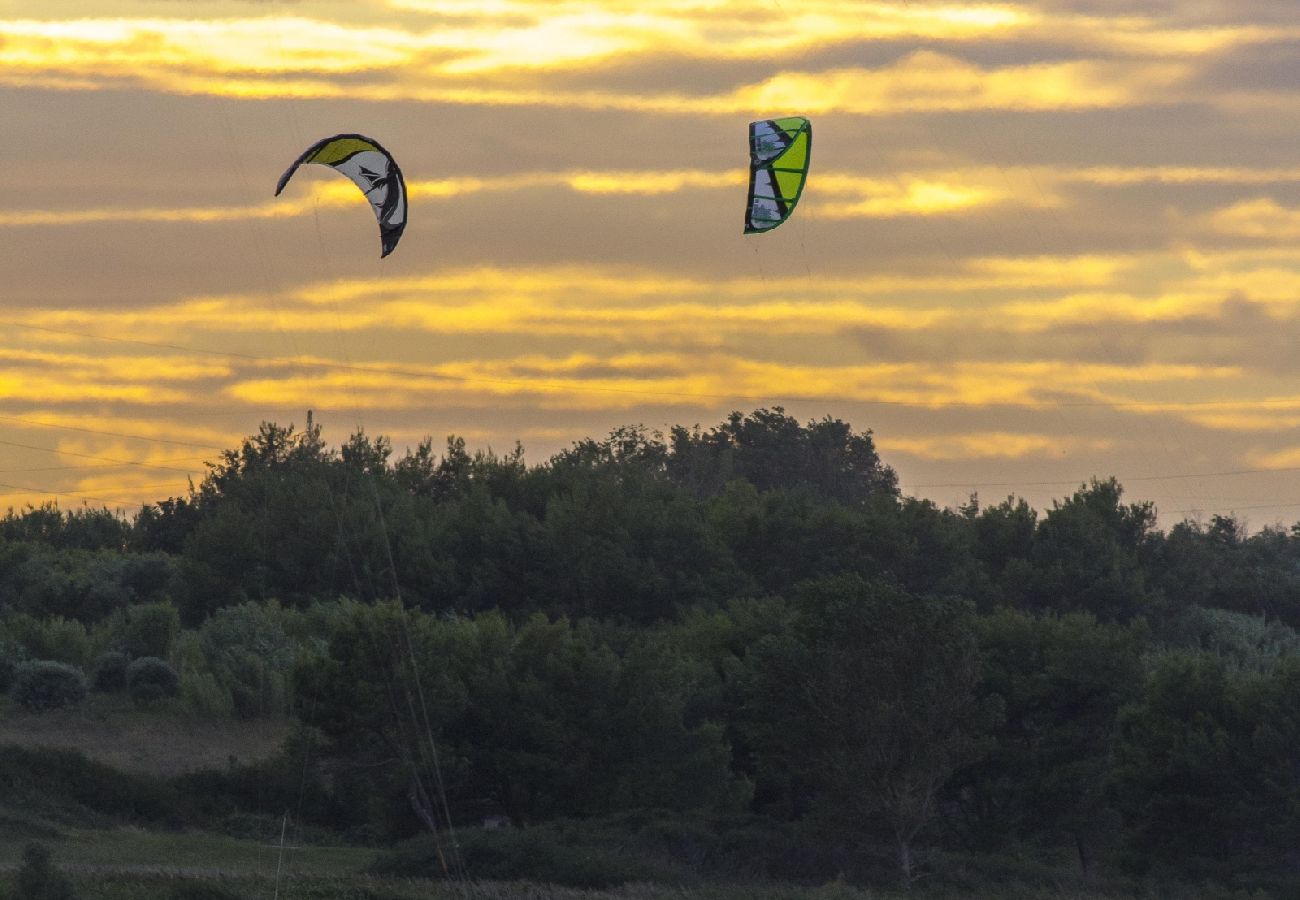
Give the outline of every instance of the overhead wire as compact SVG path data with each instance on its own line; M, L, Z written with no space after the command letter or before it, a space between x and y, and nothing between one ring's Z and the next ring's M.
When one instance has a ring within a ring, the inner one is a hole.
M1300 471L1300 466L1290 466L1271 468L1251 468L1206 472L1135 476L1116 479L1122 483L1205 478L1295 472ZM1008 487L1021 486L1039 487L1086 483L1088 478L1077 478L1043 481L1030 481L996 482L992 481L935 483L927 482L912 482L902 486L910 488Z
M45 447L0 439L0 445L23 449L55 453L62 455L113 463L122 466L130 466L143 468L174 471L189 475L195 473L193 468L184 469L166 465L167 462L182 462L192 460L204 460L204 457L179 457L166 460L161 463L149 463L136 460L129 460L93 454L89 454L58 448Z
M132 433L92 428L49 422L16 416L0 414L0 421L6 421L18 423L30 427L41 427L74 431L99 435L128 438L153 443L192 447L192 448L216 450L221 453L225 448L213 445L181 440L146 436Z

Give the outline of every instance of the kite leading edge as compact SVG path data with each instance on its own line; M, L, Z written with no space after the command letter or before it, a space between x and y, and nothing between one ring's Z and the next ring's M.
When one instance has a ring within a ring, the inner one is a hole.
M278 197L300 165L311 163L329 166L352 180L371 203L380 227L382 249L381 258L387 256L396 246L406 225L407 213L406 190L403 176L395 160L378 142L359 134L341 134L318 141L307 149L280 177L275 193Z
M744 232L748 234L772 230L787 219L795 208L804 187L810 162L811 140L811 123L804 116L753 121L749 126L749 135L751 159L748 199Z

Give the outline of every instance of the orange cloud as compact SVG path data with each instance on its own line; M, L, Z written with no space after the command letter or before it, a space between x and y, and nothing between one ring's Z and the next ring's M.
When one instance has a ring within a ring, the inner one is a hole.
M952 109L1064 109L1111 107L1168 101L1193 73L1191 63L1098 59L984 68L941 52L921 50L880 69L849 68L817 72L785 71L765 81L728 92L698 95L603 89L561 89L515 75L521 68L543 73L633 56L658 56L669 46L675 55L769 60L793 49L906 34L957 40L1023 26L1029 14L1008 6L910 8L906 5L871 4L848 11L831 6L777 16L755 32L733 15L720 15L702 24L689 16L610 10L598 5L576 4L568 14L535 10L522 25L504 25L491 13L477 22L415 30L367 27L295 17L210 20L105 18L62 21L27 19L0 21L0 82L65 88L134 85L152 90L245 97L314 97L486 104L518 104L721 114L777 108L871 114Z
M1240 202L1209 215L1208 223L1213 229L1224 233L1276 241L1280 240L1291 241L1300 239L1300 208L1284 207L1271 198L1265 197Z
M877 439L877 446L885 453L899 453L929 460L955 461L960 460L1048 458L1085 451L1106 451L1116 446L1114 440L994 431L973 432L935 436L883 436Z

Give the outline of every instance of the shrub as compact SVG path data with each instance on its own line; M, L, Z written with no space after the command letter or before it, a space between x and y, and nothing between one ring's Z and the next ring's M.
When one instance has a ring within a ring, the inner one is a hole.
M89 638L84 625L78 621L57 616L46 619L38 619L26 614L18 614L5 622L5 631L12 640L23 647L26 658L56 661L81 667L87 662L91 654Z
M293 665L296 643L284 628L289 615L275 603L259 604L249 602L217 612L204 623L201 629L202 648L220 684L229 691L235 712L241 718L284 715L288 712L290 693L289 674Z
M80 670L62 663L51 661L36 661L21 664L17 667L12 690L14 700L30 710L43 711L77 704L84 699L86 692L86 680Z
M51 748L25 748L12 745L0 745L0 796L8 809L23 811L24 821L30 823L34 815L49 821L72 823L91 828L106 827L111 824L156 824L171 828L184 824L189 798L163 779L121 771L91 760L74 751Z
M23 863L17 874L16 895L24 900L74 900L75 896L70 880L50 864L50 850L41 844L31 843L23 849Z
M208 672L187 672L181 678L181 696L186 709L191 713L202 718L213 719L222 719L231 717L234 712L234 704L229 690L221 685L215 676Z
M12 686L16 674L17 664L14 659L0 652L0 694L6 694Z
M0 695L8 693L13 685L17 667L27 656L20 645L4 637L3 630L0 630Z
M131 662L126 672L127 688L133 701L139 705L146 705L178 694L180 685L179 674L167 663L158 657L142 657Z
M126 654L118 651L109 651L99 656L94 663L91 679L92 690L99 692L117 692L125 689L127 685L127 671L129 660Z
M180 631L179 612L168 602L138 603L127 608L117 628L119 646L133 657L167 657L173 641Z

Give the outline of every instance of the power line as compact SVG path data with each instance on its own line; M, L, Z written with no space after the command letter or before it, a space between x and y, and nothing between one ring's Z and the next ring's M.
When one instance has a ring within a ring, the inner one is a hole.
M1292 503L1280 504L1254 505L1230 507L1229 512L1234 514L1238 512L1265 509L1277 509L1300 508L1300 500ZM1169 511L1172 514L1184 515L1196 513L1205 513L1207 510L1203 507L1195 507L1193 508Z
M82 453L55 448L44 447L9 441L0 440L0 445L59 454L135 467L174 471L189 475L194 474L195 468L183 469L163 464L146 463L135 460L124 460L116 458ZM203 460L202 456L171 459L166 462L174 462L190 460Z
M1282 473L1300 471L1300 466L1287 467L1242 469L1211 472L1139 476L1125 478L1115 477L1121 483L1156 481L1199 478L1227 477L1240 475ZM1086 484L1089 478L1077 478L1047 481L987 482L914 483L899 485L908 489L931 488L1029 487L1035 487Z
M128 507L143 504L138 501L132 501L94 496L83 492L69 491L60 491L22 486L4 482L0 482L0 488L6 488L11 490L44 495L49 494L61 496L73 496L83 500L92 500L97 502L110 503L115 505Z
M128 433L48 422L15 416L0 415L0 420L15 422L31 426L75 431L99 435L121 437L149 442L174 445L213 450L220 452L226 448L204 444L173 439L150 437Z

